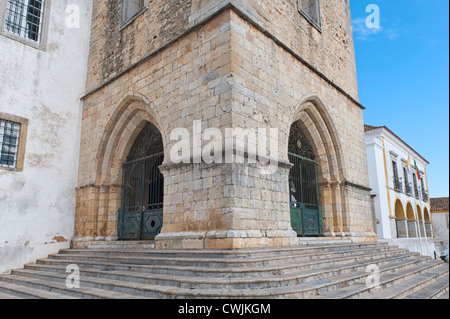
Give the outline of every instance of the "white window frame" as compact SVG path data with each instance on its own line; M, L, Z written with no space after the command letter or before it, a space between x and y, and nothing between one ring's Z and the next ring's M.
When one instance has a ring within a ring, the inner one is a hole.
M320 4L320 0L302 0L298 0L298 9L299 13L303 15L307 21L313 25L319 32L322 32L322 22ZM316 10L315 14L317 17L317 22L316 20L304 7L304 5L305 1L315 1L316 3Z
M25 32L26 28L26 18L22 19L21 28L24 30L18 34L12 31L8 30L6 18L8 17L8 8L11 0L1 0L0 5L0 15L1 23L0 34L6 37L17 41L29 46L42 50L46 51L49 20L51 0L44 0L40 19L40 30L39 39L36 41L27 37ZM30 0L24 0L24 5L25 11L28 6Z

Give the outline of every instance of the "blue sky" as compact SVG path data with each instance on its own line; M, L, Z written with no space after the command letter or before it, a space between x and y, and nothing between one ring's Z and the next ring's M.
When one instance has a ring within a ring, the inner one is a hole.
M365 123L377 126L385 125L430 162L427 168L430 197L449 197L449 12L449 0L351 0L352 15L358 75L360 102L367 108L364 112ZM380 29L368 29L364 22L371 13L366 13L366 7L370 4L377 4L380 9Z

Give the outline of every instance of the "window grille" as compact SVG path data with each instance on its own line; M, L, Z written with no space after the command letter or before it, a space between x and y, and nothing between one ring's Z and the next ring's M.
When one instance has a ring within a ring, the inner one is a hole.
M402 177L401 179L398 175L398 170L396 161L392 161L393 170L394 182L394 186L395 190L403 192L403 186Z
M6 18L5 22L6 26L6 30L24 38L40 43L42 35L42 29L45 0L8 0L6 12Z
M414 187L414 191L416 199L420 199L419 194L419 189L417 183L417 177L415 173L413 173L413 179Z
M5 167L12 168L16 168L18 151L21 124L3 120L0 119L0 166Z

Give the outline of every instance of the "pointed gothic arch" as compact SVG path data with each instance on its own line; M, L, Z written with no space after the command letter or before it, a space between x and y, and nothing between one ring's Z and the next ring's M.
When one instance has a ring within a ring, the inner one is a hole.
M312 95L304 98L294 113L291 125L296 123L304 134L305 139L309 141L317 162L318 168L317 172L319 201L321 207L323 220L323 230L325 236L345 236L349 228L347 223L349 219L347 215L348 210L345 193L345 176L346 172L345 163L339 136L327 108L317 95ZM289 145L289 135L288 133L286 145Z
M129 151L135 140L146 124L148 122L152 123L162 134L163 144L165 135L157 113L152 109L150 101L145 97L136 93L128 93L116 107L111 114L103 132L96 154L96 182L102 184L117 183L120 178L121 165L125 162Z
M123 174L122 197L121 206L118 212L118 236L120 240L146 240L153 239L160 233L163 223L164 187L164 178L159 168L163 164L164 152L162 137L158 129L151 122L146 122L131 146L127 152L126 163L123 164Z
M95 236L99 238L104 237L113 238L117 238L118 232L118 221L115 221L113 226L110 220L112 215L118 216L119 210L123 204L123 199L124 165L127 161L131 149L141 133L150 123L156 130L160 132L161 144L160 149L164 149L164 135L158 115L153 109L150 102L142 95L130 92L119 102L111 113L101 135L97 149L94 163L95 183L99 189L95 198L97 202L94 209L95 215L91 217L95 222Z

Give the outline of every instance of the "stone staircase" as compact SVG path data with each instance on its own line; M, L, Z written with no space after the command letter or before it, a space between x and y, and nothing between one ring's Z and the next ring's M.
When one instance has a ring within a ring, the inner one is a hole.
M98 243L85 248L65 250L5 275L0 275L0 299L13 298L43 298L47 299L100 298L114 299L149 298L202 298L206 299L219 298L250 299L303 298L337 299L344 298L378 298L382 299L399 298L414 299L449 298L449 264L383 243L372 243L308 244L296 247L284 248L249 249L233 251L215 250L176 250L162 251L154 250L152 243L146 242ZM73 289L66 287L66 279L69 274L66 270L68 265L77 265L80 270L80 289ZM379 268L380 287L372 288L365 283L372 274L369 270L374 265Z

